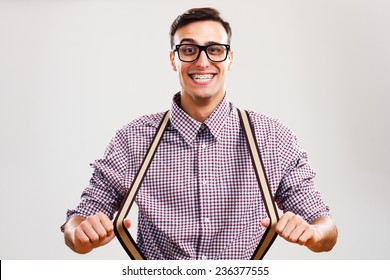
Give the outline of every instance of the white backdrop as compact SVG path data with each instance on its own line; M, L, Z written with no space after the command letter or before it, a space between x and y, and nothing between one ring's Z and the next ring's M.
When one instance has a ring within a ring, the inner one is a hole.
M0 234L0 259L127 259L117 240L87 255L76 255L65 246L59 227L64 222L66 210L75 206L91 175L90 162L102 156L107 144L118 128L141 115L169 109L172 95L179 90L177 74L170 69L168 29L174 17L191 7L215 6L233 26L232 48L235 52L235 62L228 79L228 96L237 106L265 113L281 120L296 133L317 172L317 186L330 206L339 229L339 242L331 253L316 254L278 238L266 259L389 259L389 183L390 135L389 131L390 55L390 2L385 0L269 1L175 1L171 0L119 1L48 1L0 1L0 215L2 223Z

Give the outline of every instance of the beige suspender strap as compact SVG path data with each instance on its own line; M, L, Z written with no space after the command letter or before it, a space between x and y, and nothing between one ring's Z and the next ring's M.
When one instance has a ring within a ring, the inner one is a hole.
M135 200L136 196L155 154L157 148L161 140L165 130L169 122L170 114L169 110L164 115L150 146L127 194L123 201L121 206L114 220L114 231L120 243L131 259L138 260L142 260L146 259L126 228L123 222L127 216ZM270 221L270 225L266 230L260 242L252 256L252 260L257 260L262 259L272 244L276 237L275 227L278 220L278 216L274 201L267 181L254 133L250 122L248 112L238 109L241 124L247 141L256 175L264 201L266 210Z
M145 258L134 240L126 228L123 223L124 220L128 214L133 203L147 171L152 161L155 154L157 148L161 140L165 130L169 122L170 115L170 111L167 111L164 116L158 128L153 140L135 177L126 197L125 197L114 221L114 231L116 235L122 246L125 250L131 259L138 260L144 260Z
M264 169L257 143L255 136L254 130L250 121L248 112L244 110L237 109L239 114L240 119L244 132L250 152L252 161L255 171L258 182L268 216L270 219L270 225L266 230L260 242L252 256L251 260L258 260L262 259L269 249L274 241L277 235L275 229L278 219L278 215L277 211Z

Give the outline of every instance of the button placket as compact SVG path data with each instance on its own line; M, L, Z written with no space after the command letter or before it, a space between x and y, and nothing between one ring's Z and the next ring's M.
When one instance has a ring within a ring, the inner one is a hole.
M208 251L212 237L213 230L211 226L211 215L213 211L213 207L210 205L212 197L212 174L210 174L210 168L209 166L210 156L208 148L211 140L211 136L209 131L205 127L205 130L199 133L198 136L199 143L198 158L199 167L198 169L199 191L201 204L200 221L201 235L199 247L199 255L201 259L208 259L208 256L204 253Z

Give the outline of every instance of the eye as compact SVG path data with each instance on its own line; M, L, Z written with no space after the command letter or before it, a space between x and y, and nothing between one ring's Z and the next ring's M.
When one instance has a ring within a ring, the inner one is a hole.
M196 54L197 50L197 47L188 45L184 45L186 46L181 46L180 48L180 52L184 55L191 55Z
M209 54L216 55L224 53L226 49L225 46L217 45L210 45L207 50Z

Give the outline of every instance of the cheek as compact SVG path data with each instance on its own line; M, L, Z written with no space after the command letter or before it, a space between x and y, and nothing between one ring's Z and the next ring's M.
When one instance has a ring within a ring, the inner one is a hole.
M177 71L181 86L182 85L183 85L187 83L186 80L188 77L185 72L182 68L179 68L181 67L177 65Z
M180 64L179 63L176 67L181 79L184 79L188 77L187 72L187 68Z

